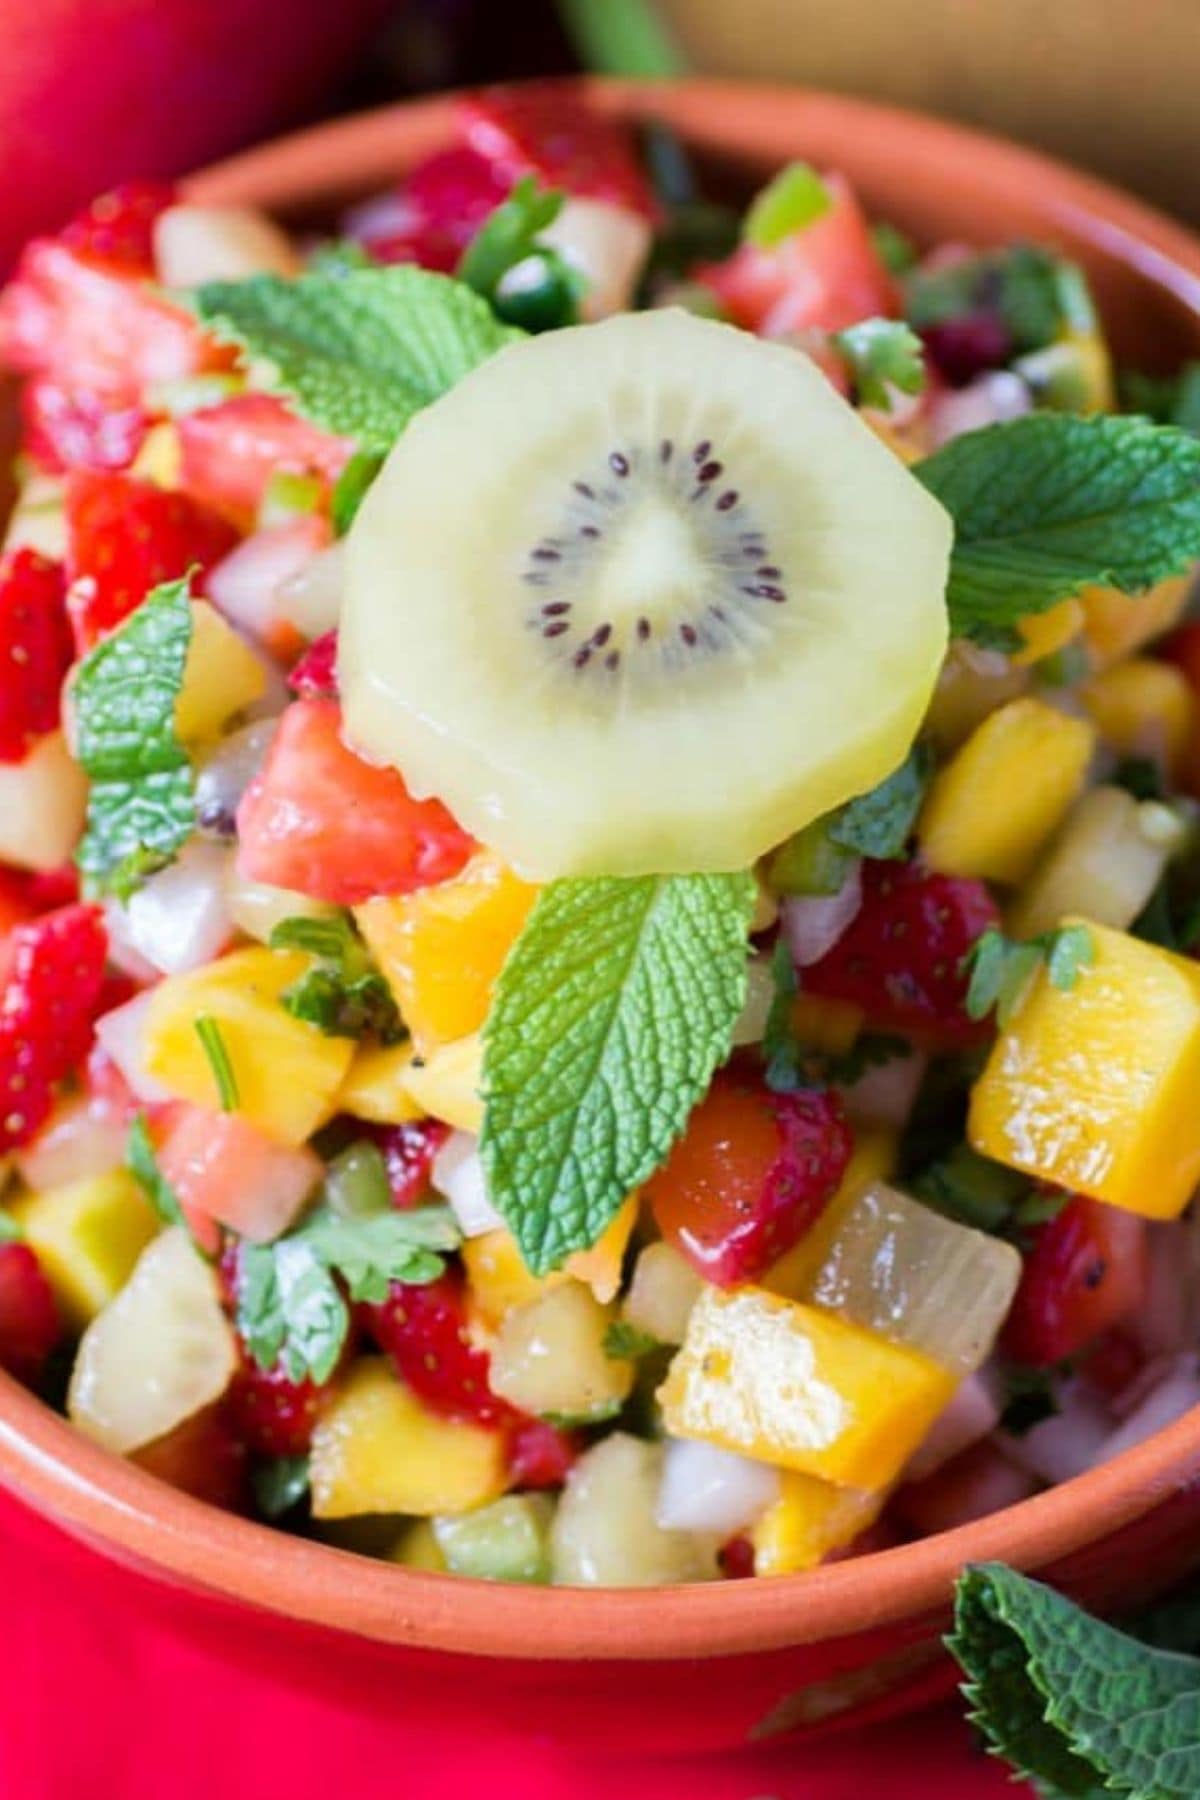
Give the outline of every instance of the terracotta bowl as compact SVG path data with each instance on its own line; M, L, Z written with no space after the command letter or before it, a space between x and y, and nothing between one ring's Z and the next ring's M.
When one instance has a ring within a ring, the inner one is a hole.
M60 1563L84 1606L99 1607L120 1591L174 1633L357 1708L416 1707L433 1728L469 1730L483 1719L630 1750L714 1748L854 1723L944 1694L954 1678L940 1645L954 1576L967 1560L998 1558L1046 1575L1099 1608L1150 1596L1200 1562L1200 1410L1103 1468L983 1521L935 1538L785 1579L646 1591L576 1591L494 1586L404 1570L317 1545L210 1509L99 1450L14 1384L0 1377L0 1479L25 1506L7 1511L32 1553ZM1120 355L1153 369L1200 353L1200 243L1178 226L1101 183L1007 144L916 116L825 94L699 81L667 87L596 84L594 101L623 118L665 118L697 149L717 179L748 185L793 155L844 168L874 210L923 240L1003 241L1017 235L1057 242L1088 266ZM196 198L261 204L299 222L387 184L405 167L450 137L452 103L441 99L381 111L271 144L193 178ZM97 1554L84 1558L63 1534L85 1541Z

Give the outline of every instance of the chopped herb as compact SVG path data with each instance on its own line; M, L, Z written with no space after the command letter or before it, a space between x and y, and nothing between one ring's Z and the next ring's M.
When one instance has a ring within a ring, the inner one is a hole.
M856 398L861 405L887 411L892 409L893 389L907 395L918 395L924 387L926 373L922 342L911 327L902 321L871 317L834 334L833 343L848 367Z
M616 1319L609 1324L604 1335L602 1347L605 1355L615 1360L636 1360L661 1348L659 1339L626 1320Z
M146 1116L138 1111L131 1123L126 1144L125 1163L159 1216L166 1225L180 1225L191 1231L176 1193L162 1173L149 1132Z
M778 937L771 958L774 995L765 1026L762 1047L767 1085L775 1092L782 1093L839 1085L851 1086L872 1069L910 1053L910 1044L901 1037L880 1033L862 1033L848 1051L837 1054L820 1051L797 1036L793 1024L793 1003L799 990L798 977L784 936Z
M738 245L740 219L732 208L703 201L695 201L674 208L656 236L640 283L639 296L643 305L665 300L665 287L686 280L700 264L723 261ZM711 289L705 290L716 312L718 303Z
M784 167L755 198L747 212L742 229L743 241L757 248L769 250L830 212L833 202L828 187L815 170L807 163L796 161Z
M933 757L925 745L915 744L899 767L872 790L852 800L830 817L829 834L835 843L862 856L877 860L903 859L933 770Z
M382 466L383 457L375 452L358 451L349 459L335 483L331 499L331 517L334 528L339 537L348 532L367 493Z
M1056 1389L1056 1381L1063 1371L1005 1363L1000 1370L1006 1397L999 1427L1011 1436L1021 1437L1047 1419L1058 1415L1060 1409Z
M895 276L906 274L917 262L918 252L912 240L895 226L887 221L880 221L871 228L871 238L877 254L888 271Z
M1122 788L1139 801L1165 801L1168 797L1160 763L1154 757L1127 757L1118 763L1108 778L1109 783Z
M909 1178L907 1185L913 1194L942 1215L964 1225L995 1234L1006 1234L1015 1212L1030 1193L1030 1184L1024 1176L977 1153L965 1140Z
M359 1039L370 1036L387 1045L400 1041L405 1034L391 990L345 912L327 916L296 915L279 922L271 933L270 948L303 950L321 961L285 990L281 997L284 1007L295 1016L317 1026L326 1035Z
M209 1015L198 1015L193 1022L195 1031L205 1053L217 1090L221 1110L227 1112L235 1111L239 1102L239 1092L235 1073L217 1020Z
M1082 333L1095 330L1096 314L1084 275L1077 266L1038 246L1018 244L1003 250L982 253L936 269L915 268L906 282L905 316L914 327L922 331L977 313L994 315L1008 331L1013 352L1034 351L1051 344L1067 331Z
M267 1519L278 1520L302 1502L309 1492L309 1464L306 1456L273 1458L255 1465L251 1473L251 1480L258 1509Z
M1082 968L1094 961L1094 943L1086 925L1074 925L1056 929L1024 941L1013 941L994 926L983 933L964 959L964 969L971 970L965 1009L969 1018L979 1021L995 1008L999 1026L1006 1026L1024 997L1029 981L1043 963L1053 986L1064 991L1072 989Z
M554 249L541 242L541 233L557 219L566 197L560 191L540 188L535 178L529 175L518 182L509 197L490 214L464 252L457 269L457 277L486 299L501 318L527 329L556 329L579 321L579 301L585 285L581 274Z

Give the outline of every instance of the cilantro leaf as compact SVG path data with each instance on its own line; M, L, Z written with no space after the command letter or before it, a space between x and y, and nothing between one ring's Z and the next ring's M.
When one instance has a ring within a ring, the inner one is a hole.
M966 1569L957 1586L955 1628L947 1643L968 1677L964 1690L976 1722L995 1749L1022 1773L1050 1785L1060 1795L1088 1795L1101 1789L1139 1800L1189 1800L1200 1791L1200 1665L1192 1658L1145 1645L1090 1616L1051 1589L999 1564L984 1564Z
M604 1355L615 1360L635 1360L650 1354L661 1347L660 1342L654 1335L623 1319L615 1319L607 1326L602 1343Z
M518 182L507 199L488 216L464 252L456 271L458 278L487 300L502 319L535 329L557 328L578 322L583 279L550 244L540 242L540 236L560 214L565 196L558 190L540 188L535 178L529 175Z
M1009 647L1019 618L1045 610L1086 585L1103 585L1133 595L1186 568L1200 555L1200 442L1179 430L1131 417L1046 414L1032 415L963 435L914 466L914 473L951 514L956 528L947 596L953 633L998 647Z
M919 330L927 330L974 313L992 315L1006 328L1014 352L1033 351L1050 345L1067 330L1086 332L1095 327L1095 310L1083 272L1074 264L1048 250L1035 245L1019 244L997 251L989 251L933 269L917 267L906 281L905 317Z
M499 978L484 1038L485 1117L480 1143L491 1197L513 1231L531 1272L544 1274L572 1252L593 1244L628 1196L660 1164L728 1050L746 990L748 930L756 899L752 877L740 874L559 881L543 890Z
M959 1223L992 1233L1003 1232L1020 1203L1030 1194L1030 1184L1024 1176L979 1154L964 1140L927 1165L906 1184L911 1192L934 1210Z
M258 1464L251 1470L251 1481L259 1511L270 1520L279 1519L302 1501L309 1492L309 1462L306 1456L277 1457Z
M358 1039L371 1034L387 1045L404 1037L402 1022L388 983L373 961L346 914L342 913L326 917L295 916L281 921L270 934L271 949L300 949L321 959L320 964L308 971L280 995L284 1006L292 1015L315 1025L327 1035Z
M351 1217L340 1216L328 1208L317 1211L297 1235L314 1252L325 1266L344 1277L353 1299L377 1303L385 1299L391 1281L420 1284L436 1279L444 1267L437 1252L453 1252L462 1240L449 1207L430 1205L407 1211L394 1210Z
M991 926L978 939L962 962L971 971L965 1007L969 1018L980 1021L995 1007L998 1023L1005 1027L1021 1002L1030 979L1044 961L1052 986L1068 992L1074 985L1081 969L1094 960L1094 943L1086 925L1060 927L1025 941L1012 941L999 929Z
M892 408L892 388L909 395L919 394L924 387L926 370L922 343L911 327L902 321L871 317L834 334L833 344L848 365L857 400L863 405L887 411Z
M859 855L877 860L895 860L903 857L918 815L932 771L932 756L925 745L915 744L898 768L875 788L849 802L830 818L829 835L836 844Z
M127 896L143 875L169 862L188 837L194 825L194 774L175 727L175 706L182 684L193 629L188 577L157 587L121 626L95 646L81 664L72 682L76 753L91 782L85 830L75 860L97 889Z
M912 269L918 259L918 253L911 239L891 222L883 220L875 223L870 230L871 241L877 255L890 274L900 277Z
M162 1221L168 1226L180 1225L191 1232L178 1197L162 1173L150 1136L145 1114L138 1111L131 1122L126 1144L125 1163Z
M221 1109L226 1112L235 1111L240 1101L237 1080L217 1019L209 1015L197 1015L193 1022L194 1029L204 1051L212 1073Z
M292 280L264 274L241 282L208 282L188 296L192 308L220 339L236 344L253 365L259 384L289 397L299 411L323 429L355 439L362 450L386 453L413 416L450 389L472 369L519 334L497 320L488 304L463 283L407 264L336 274L309 273Z

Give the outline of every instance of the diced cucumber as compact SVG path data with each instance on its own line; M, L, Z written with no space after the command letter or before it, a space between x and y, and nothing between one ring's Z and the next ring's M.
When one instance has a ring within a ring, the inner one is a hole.
M453 1573L502 1582L546 1583L550 1575L549 1532L554 1504L546 1494L510 1495L467 1514L434 1518L433 1532L448 1569Z

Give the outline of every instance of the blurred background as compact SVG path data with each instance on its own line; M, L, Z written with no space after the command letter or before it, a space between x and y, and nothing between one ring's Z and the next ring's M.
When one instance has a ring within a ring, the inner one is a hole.
M5 201L0 213L0 265L36 230L55 227L92 194L130 175L174 175L298 122L447 85L577 68L581 61L680 67L844 89L923 107L1021 138L1103 172L1184 215L1200 218L1195 118L1200 75L1200 0L1053 0L783 0L531 0L198 0L0 0L0 140L5 152ZM647 17L665 33L665 42L648 40Z

